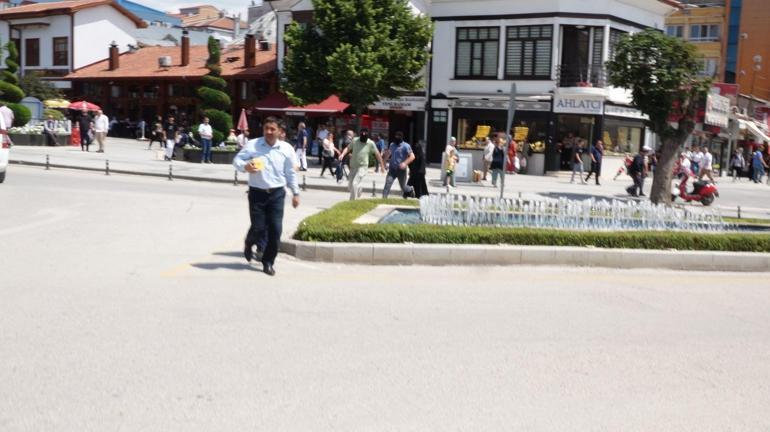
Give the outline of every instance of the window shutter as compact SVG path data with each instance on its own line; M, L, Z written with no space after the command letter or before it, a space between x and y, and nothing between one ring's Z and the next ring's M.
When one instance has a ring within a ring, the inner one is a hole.
M469 42L458 42L457 56L456 63L456 75L461 76L466 76L470 75L471 43Z

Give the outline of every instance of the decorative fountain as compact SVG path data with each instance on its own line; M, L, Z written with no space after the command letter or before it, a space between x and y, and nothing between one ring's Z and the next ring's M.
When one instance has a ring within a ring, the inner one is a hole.
M728 231L734 228L725 223L717 209L701 210L691 210L652 204L648 201L629 201L588 199L583 201L569 200L565 198L536 200L482 197L454 194L434 194L420 198L419 219L415 210L411 216L406 212L394 213L383 219L381 223L423 223L439 225L471 226L522 227L602 231L639 230L717 232Z

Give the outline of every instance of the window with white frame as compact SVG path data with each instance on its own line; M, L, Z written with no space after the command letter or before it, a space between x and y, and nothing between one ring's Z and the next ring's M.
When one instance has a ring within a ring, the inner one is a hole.
M682 25L668 25L670 26L666 26L666 33L667 35L672 37L683 38L684 34L684 26Z
M473 28L458 28L456 35L456 45L455 78L479 78L488 79L497 77L499 41L499 27L475 27Z
M718 41L720 37L720 25L691 25L690 28L689 41Z

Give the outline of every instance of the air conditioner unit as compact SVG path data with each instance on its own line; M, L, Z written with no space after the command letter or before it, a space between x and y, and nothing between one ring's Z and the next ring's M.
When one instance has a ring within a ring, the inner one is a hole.
M172 61L171 56L160 56L158 59L158 63L161 68L167 67L171 67L172 65Z

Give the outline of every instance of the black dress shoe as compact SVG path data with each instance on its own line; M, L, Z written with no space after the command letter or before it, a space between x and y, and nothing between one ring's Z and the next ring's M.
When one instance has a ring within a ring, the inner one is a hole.
M272 265L268 264L263 264L263 272L268 275L270 276L274 276L276 273Z
M244 249L244 255L245 259L250 263L253 257L253 253L252 249L253 245L247 242L245 242Z

